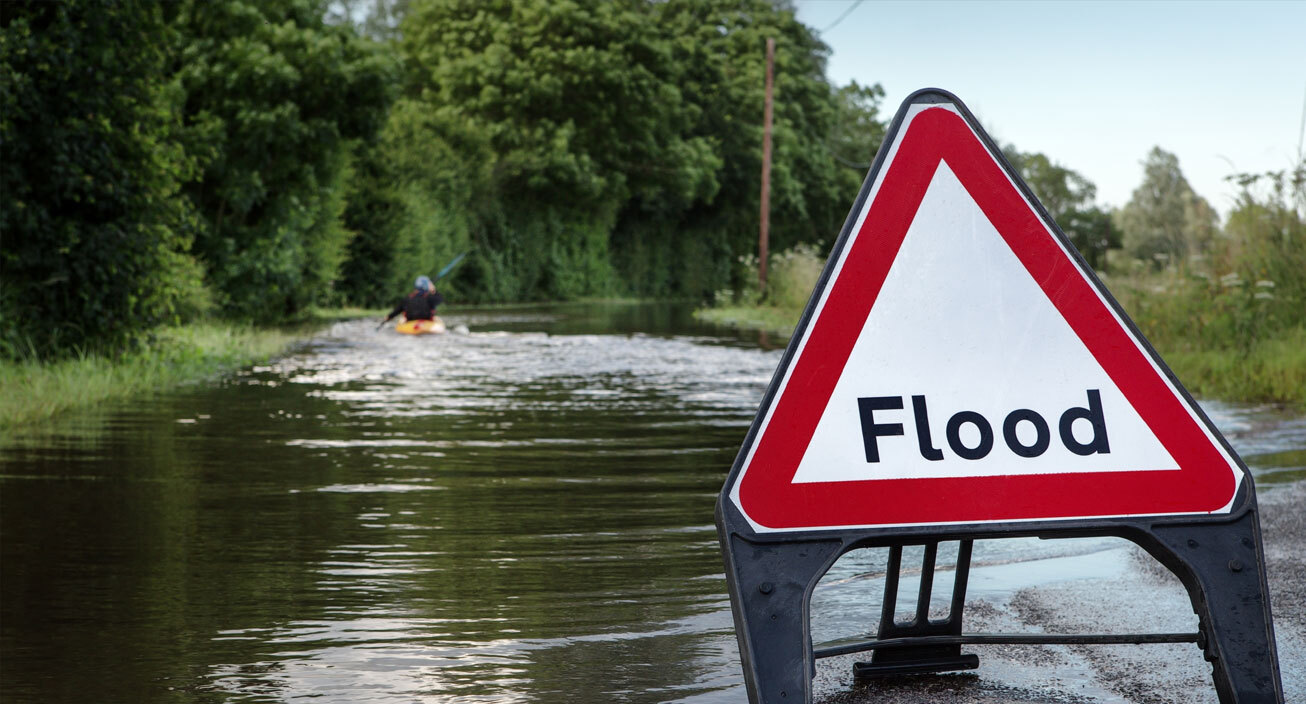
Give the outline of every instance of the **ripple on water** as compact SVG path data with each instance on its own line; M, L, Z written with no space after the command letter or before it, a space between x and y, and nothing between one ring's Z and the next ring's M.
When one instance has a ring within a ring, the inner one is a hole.
M69 691L141 691L141 701L174 701L161 683L209 692L223 701L438 702L736 702L745 695L712 515L717 493L782 353L682 325L662 334L608 333L579 309L476 312L461 320L476 332L420 339L376 330L372 321L341 322L312 343L223 385L142 401L119 414L59 431L35 430L14 443L0 477L6 498L4 551L16 549L12 535L32 536L31 569L6 570L6 633L20 633L23 647L6 650L6 678L69 682ZM1129 548L1111 539L1052 541L1021 539L977 542L971 584L974 597L1000 606L1031 590L1123 583L1138 571ZM1207 403L1206 408L1265 486L1300 475L1306 448L1306 421L1269 409ZM817 589L811 613L816 640L860 635L877 616L884 580L883 554L862 550L837 563ZM907 572L901 593L912 594L919 569ZM955 547L943 546L941 561L955 560Z
M270 691L362 701L436 700L537 701L565 692L574 701L733 700L741 693L732 627L718 565L715 528L665 502L697 501L705 514L779 358L779 351L725 346L707 338L636 335L554 335L495 332L424 340L370 336L343 324L332 341L274 365L272 381L305 385L308 396L337 405L334 423L349 434L296 435L288 447L406 460L417 477L443 477L439 486L401 478L320 485L314 491L379 497L439 489L456 502L468 501L471 514L422 511L357 513L360 527L404 535L404 543L341 550L318 564L322 589L382 600L375 611L353 612L347 599L331 618L221 636L258 639L269 654L256 664L219 666L212 673L212 686L230 692ZM1007 606L1018 593L1103 580L1129 581L1137 571L1135 548L1117 538L1050 541L1027 539L978 541L968 591L973 599ZM877 612L885 575L882 551L842 558L818 586L812 603L813 635L817 642L860 637ZM1205 409L1247 459L1258 479L1271 482L1301 470L1306 419L1282 416L1269 409L1204 402ZM956 546L943 545L936 584L949 584ZM484 586L430 591L456 573ZM703 567L658 581L658 566L688 563ZM900 591L914 594L921 570L906 568ZM948 590L936 588L931 614L947 612ZM445 537L433 550L419 550L425 534ZM406 614L400 604L416 601L424 607ZM416 451L438 451L423 460Z

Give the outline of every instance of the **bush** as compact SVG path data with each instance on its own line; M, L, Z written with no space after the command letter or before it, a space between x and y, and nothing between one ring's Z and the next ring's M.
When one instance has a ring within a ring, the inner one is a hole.
M799 244L789 249L770 255L765 300L767 304L781 308L801 311L806 304L819 278L825 263L825 257L821 256L820 243L814 244Z
M353 233L344 226L345 196L352 171L349 154L352 141L369 141L382 125L397 88L398 65L392 55L346 28L324 25L321 4L308 0L196 2L180 4L177 78L184 91L187 147L202 158L202 177L187 184L186 193L203 220L194 245L228 316L268 322L295 316L304 306L329 299Z
M749 254L738 257L735 278L739 283L734 287L716 290L713 295L713 304L719 307L738 306L771 308L792 313L796 316L802 311L816 286L825 264L826 259L821 250L821 244L799 244L786 250L770 253L766 287L762 292L758 288L756 255Z
M181 183L193 173L193 162L181 148L176 110L179 93L165 75L165 52L169 30L157 3L83 0L76 2L0 3L0 228L5 243L0 258L0 354L8 356L31 352L42 355L79 348L118 347L131 343L142 331L205 306L199 266L188 255L195 222L192 211L177 194Z

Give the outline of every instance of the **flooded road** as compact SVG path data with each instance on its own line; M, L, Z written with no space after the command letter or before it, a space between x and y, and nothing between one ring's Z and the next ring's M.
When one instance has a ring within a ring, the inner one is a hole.
M682 306L610 305L455 310L446 320L471 332L419 339L376 330L372 321L341 322L280 360L203 386L69 417L49 427L12 433L0 442L0 700L8 702L451 702L743 702L745 698L712 514L716 496L782 352L766 342L694 324ZM1120 629L1196 630L1178 580L1148 570L1127 542L1106 540L977 542L966 630L1014 630L1028 626L1055 596L1088 610L1111 593L1099 585L1154 585ZM1268 515L1278 496L1294 507L1306 480L1306 419L1261 409L1210 404L1206 408L1255 471ZM859 551L845 556L824 579L813 601L813 637L817 643L864 635L879 613L883 552ZM1042 659L1087 701L1135 701L1106 682L1101 664L1068 649L980 656L983 693L1009 688L1059 697L1023 659ZM1278 628L1287 686L1303 701L1305 664L1300 628ZM847 697L849 663L823 661L818 690L831 701ZM1215 701L1200 673L1185 678L1197 701Z

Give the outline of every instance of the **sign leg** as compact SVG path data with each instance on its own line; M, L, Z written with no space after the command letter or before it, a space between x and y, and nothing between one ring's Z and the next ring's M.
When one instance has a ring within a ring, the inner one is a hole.
M727 573L737 634L750 702L757 704L793 703L810 701L814 664L809 625L809 599L815 584L842 552L843 541L787 543L754 543L732 534L726 556Z
M1271 615L1257 512L1254 507L1227 523L1153 525L1152 534L1161 545L1145 545L1153 555L1178 575L1187 589L1199 619L1206 659L1212 663L1214 684L1222 704L1280 704L1284 701Z
M939 541L926 542L915 615L912 621L899 624L895 617L901 569L902 545L891 545L885 580L885 588L878 639L962 635L962 617L973 543L973 539L962 539L959 544L950 609L946 618L933 620L929 614ZM870 662L854 663L854 679L859 680L876 677L951 671L977 668L979 663L976 654L962 654L960 644L886 647L874 651Z

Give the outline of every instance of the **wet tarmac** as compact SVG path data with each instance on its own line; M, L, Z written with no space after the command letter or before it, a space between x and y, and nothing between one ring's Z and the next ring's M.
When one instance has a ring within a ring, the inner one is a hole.
M902 677L855 684L852 675L853 662L868 659L866 653L819 660L813 700L824 704L929 704L949 703L982 704L1116 703L1139 704L1218 704L1208 666L1195 644L1151 644L1147 645L1047 646L970 646L962 651L979 655L980 668L971 672ZM965 612L965 632L1026 633L1196 632L1197 622L1180 581L1141 550L1122 540L1075 560L1098 576L1080 572L1016 591L984 590L985 574L1003 566L985 567L977 560ZM1258 489L1275 627L1286 702L1306 702L1306 482L1267 486ZM1048 568L1054 571L1070 565L1063 556L1018 563L1021 570Z

